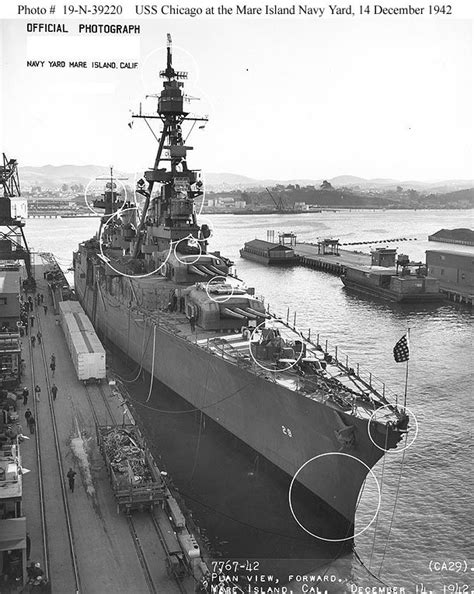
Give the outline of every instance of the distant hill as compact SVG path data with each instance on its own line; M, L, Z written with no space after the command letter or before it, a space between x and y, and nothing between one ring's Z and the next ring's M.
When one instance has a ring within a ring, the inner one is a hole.
M28 188L34 185L38 185L45 189L54 189L65 183L68 184L82 184L85 186L92 180L98 177L103 177L109 175L110 171L110 167L105 166L87 165L80 166L76 165L64 165L58 166L46 165L39 167L33 167L27 166L19 168L20 183L22 188ZM131 184L134 179L134 174L128 174L114 170L114 174L120 177L129 177Z
M335 187L324 189L318 187L304 186L290 184L286 186L280 185L270 187L271 193L275 199L281 200L285 207L293 208L298 203L304 203L308 205L341 208L374 208L397 209L441 209L454 208L465 209L474 207L474 188L445 193L422 192L414 189L404 190L402 188L362 191L359 186L339 188ZM273 203L271 196L261 188L224 191L220 190L208 193L208 197L220 199L228 197L245 201L249 208L263 208L272 207Z
M92 165L63 165L59 166L47 165L39 167L24 166L19 168L20 180L22 187L27 189L34 185L39 185L44 189L54 189L63 184L81 184L85 185L97 177L102 177L109 174L110 169L106 166ZM330 178L326 178L334 188L351 188L358 192L377 191L396 191L397 187L401 187L404 192L411 189L432 194L445 193L469 189L474 187L474 180L448 180L436 182L408 181L403 181L392 179L368 179L352 175L343 175ZM323 180L308 178L284 180L272 179L257 179L242 175L228 172L219 173L209 172L204 174L206 186L209 190L221 191L242 190L291 185L303 187L313 186L318 190ZM129 184L133 184L134 174L116 170L115 175L129 178Z
M246 176L230 173L219 173L205 172L204 176L207 186L212 185L227 185L231 186L250 185L258 185L258 180Z

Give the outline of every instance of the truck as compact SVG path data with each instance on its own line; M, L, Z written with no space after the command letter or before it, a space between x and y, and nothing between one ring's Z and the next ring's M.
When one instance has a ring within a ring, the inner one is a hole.
M96 425L97 441L106 465L107 471L114 494L117 506L117 513L123 512L129 514L135 510L152 510L155 505L160 503L164 500L166 487L162 476L152 456L139 429L135 425L126 424L122 425Z

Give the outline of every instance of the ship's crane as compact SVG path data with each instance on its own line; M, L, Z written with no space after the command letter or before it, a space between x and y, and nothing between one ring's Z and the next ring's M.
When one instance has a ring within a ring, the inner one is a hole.
M0 167L0 188L4 190L0 198L0 261L11 260L24 260L27 273L27 279L24 286L33 290L36 284L33 276L31 262L31 254L23 230L25 223L21 218L12 216L11 203L11 198L21 197L17 160L15 159L8 159L3 152L3 163Z

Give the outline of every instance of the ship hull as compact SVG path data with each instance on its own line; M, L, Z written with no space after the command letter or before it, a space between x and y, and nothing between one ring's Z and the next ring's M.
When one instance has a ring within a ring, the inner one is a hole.
M185 399L194 408L202 411L213 420L282 470L324 501L341 516L347 520L347 525L352 532L359 492L369 470L379 460L383 453L369 438L366 421L344 413L269 380L270 372L259 376L183 337L166 324L167 313L161 312L162 322L152 322L137 310L132 309L106 290L106 283L86 285L85 276L78 267L75 271L76 291L78 297L99 333L161 382ZM339 429L354 426L355 443L353 447L342 446L336 434ZM336 539L347 536L338 532ZM139 288L139 281L134 281L134 286Z

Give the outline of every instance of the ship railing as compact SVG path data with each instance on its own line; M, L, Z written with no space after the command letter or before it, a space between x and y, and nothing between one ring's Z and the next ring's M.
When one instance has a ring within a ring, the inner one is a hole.
M307 345L310 345L323 354L327 360L329 355L333 363L337 365L343 372L353 376L356 379L367 389L367 396L374 395L385 404L393 404L398 405L398 394L387 387L385 382L363 367L359 362L355 362L336 345L329 344L329 340L316 333L310 328L299 328L296 324L296 312L291 316L288 308L286 315L282 316L271 310L269 305L267 305L267 314L284 325L304 340Z
M318 333L313 332L311 328L297 328L296 323L296 314L290 317L289 312L284 316L279 315L268 306L266 312L272 319L278 320L307 344L323 354L326 358L331 357L333 362L342 372L352 376L366 388L368 397L375 394L384 404L393 404L398 405L398 394L387 387L386 383L358 363L351 360L348 354L344 353L337 345L333 345ZM275 377L256 363L248 354L237 350L222 337L208 338L205 343L199 342L198 331L194 338L196 345L223 358L233 359L237 365L244 367L249 371L260 377L266 377L275 382ZM161 315L152 316L153 323L174 334L179 332L174 323L165 323Z
M205 346L201 343L195 342L200 346L222 358L228 359L230 358L234 360L238 366L245 367L247 371L253 373L259 377L265 377L275 383L276 379L273 375L269 375L268 371L256 364L249 354L244 354L236 349L223 338L219 337L207 338Z

